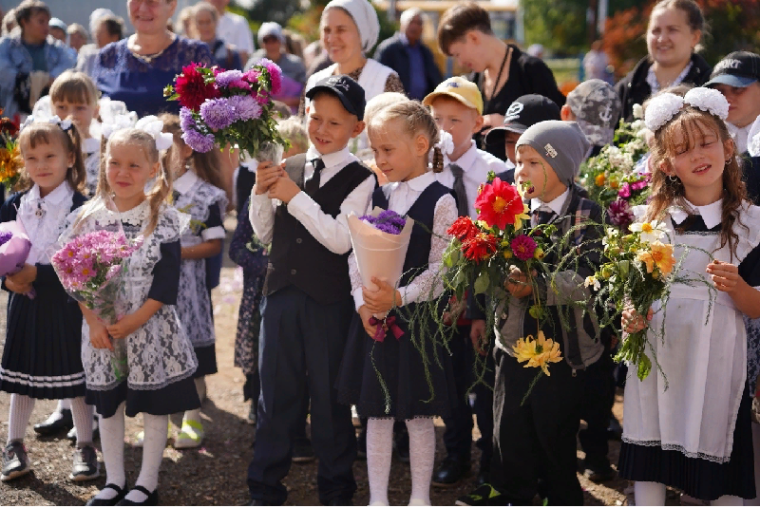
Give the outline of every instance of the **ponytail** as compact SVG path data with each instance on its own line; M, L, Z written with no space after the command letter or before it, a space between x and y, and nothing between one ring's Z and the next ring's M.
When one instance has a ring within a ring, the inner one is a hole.
M444 168L444 157L440 147L437 145L433 147L432 169L434 173L441 173Z

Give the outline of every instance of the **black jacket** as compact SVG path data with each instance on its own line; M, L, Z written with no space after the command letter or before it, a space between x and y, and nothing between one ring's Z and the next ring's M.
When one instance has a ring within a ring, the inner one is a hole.
M398 74L406 92L409 93L411 82L411 75L410 60L407 50L400 33L396 33L395 35L381 43L378 47L374 55L375 60L393 69ZM425 95L431 93L435 88L439 84L444 80L435 62L433 54L429 48L420 41L419 43L424 63L424 71L427 82L427 88Z
M622 118L627 122L633 122L633 105L642 103L652 95L651 88L646 80L649 69L652 63L648 57L643 57L629 74L624 77L615 87L623 106ZM692 67L682 83L700 86L708 81L712 68L703 57L695 53L691 56Z

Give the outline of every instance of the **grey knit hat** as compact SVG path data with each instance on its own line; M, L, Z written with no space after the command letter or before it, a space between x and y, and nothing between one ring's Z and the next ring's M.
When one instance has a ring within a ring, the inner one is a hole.
M535 124L526 130L517 141L516 149L523 145L527 145L533 148L548 162L559 178L565 184L572 185L578 173L581 164L585 158L591 146L576 122L567 122L550 120Z

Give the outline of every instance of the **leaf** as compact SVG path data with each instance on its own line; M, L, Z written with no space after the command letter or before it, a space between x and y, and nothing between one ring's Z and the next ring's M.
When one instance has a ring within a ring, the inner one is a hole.
M475 294L483 294L487 292L489 287L490 281L487 271L482 271L479 275L474 284L474 288Z

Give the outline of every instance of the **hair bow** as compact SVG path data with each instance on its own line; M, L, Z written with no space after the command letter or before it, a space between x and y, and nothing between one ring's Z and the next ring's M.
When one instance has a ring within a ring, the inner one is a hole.
M725 121L728 116L729 106L728 101L718 90L702 87L697 87L688 91L683 98L671 93L663 93L653 98L647 106L645 114L645 123L647 128L654 132L660 129L673 119L684 106L688 105L716 116Z
M452 135L446 131L440 130L439 133L439 141L435 145L443 154L448 155L452 154L454 150L454 146L453 139Z
M172 134L163 132L163 122L155 116L151 115L142 118L135 124L135 128L146 132L152 136L155 140L157 150L167 150L172 146L174 139Z
M69 131L72 127L72 121L68 119L62 120L57 116L54 116L47 118L47 122L53 124L57 125L64 131ZM30 125L34 123L38 123L46 121L45 119L36 117L30 114L22 124L20 128L20 131L24 129Z
M113 133L120 130L132 128L135 126L136 120L136 115L132 112L125 114L115 114L110 116L107 120L103 118L104 121L101 128L102 137L109 140Z

